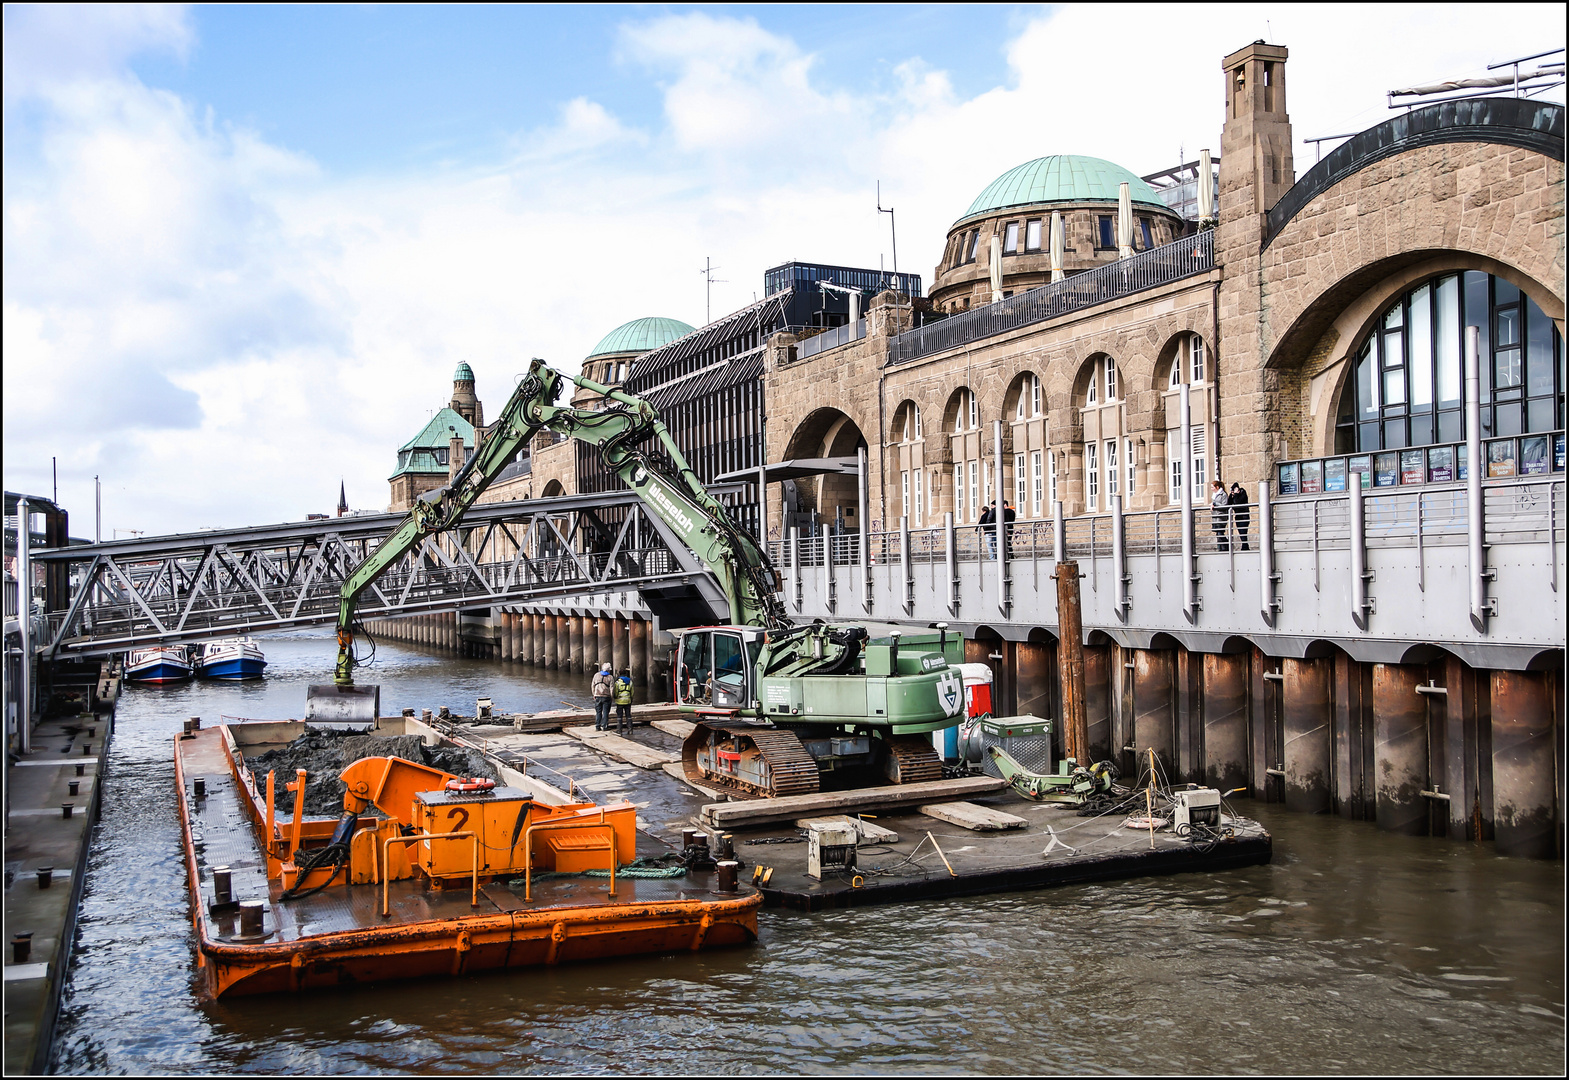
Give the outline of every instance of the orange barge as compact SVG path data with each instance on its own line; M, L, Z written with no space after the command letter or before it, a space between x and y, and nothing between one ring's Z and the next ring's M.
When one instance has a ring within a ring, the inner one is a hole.
M259 781L245 764L242 726L195 729L176 738L175 767L199 967L212 996L298 991L393 979L458 975L486 970L738 945L756 940L761 893L722 871L651 880L615 873L636 857L634 806L549 805L516 788L489 786L394 758L365 758L345 768L345 814L339 819L307 819L302 814L305 774L293 779L296 810L288 822L275 818L276 781L270 773ZM584 870L609 871L610 877L577 876Z

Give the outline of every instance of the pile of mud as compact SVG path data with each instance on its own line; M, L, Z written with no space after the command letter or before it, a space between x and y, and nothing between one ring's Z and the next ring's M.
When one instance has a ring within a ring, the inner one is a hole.
M284 786L293 780L298 768L308 771L304 812L311 816L336 816L342 813L345 785L338 776L345 767L365 757L395 757L436 768L456 776L501 779L490 763L477 751L451 747L425 747L420 736L383 737L315 729L286 746L245 759L261 791L265 791L266 773L275 770L275 803L279 817L293 813L295 795Z

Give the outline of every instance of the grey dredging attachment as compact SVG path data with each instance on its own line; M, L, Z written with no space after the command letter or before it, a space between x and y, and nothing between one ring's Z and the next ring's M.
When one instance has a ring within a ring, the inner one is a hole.
M312 685L308 689L304 721L309 724L345 729L365 729L374 725L379 714L379 686L368 686Z

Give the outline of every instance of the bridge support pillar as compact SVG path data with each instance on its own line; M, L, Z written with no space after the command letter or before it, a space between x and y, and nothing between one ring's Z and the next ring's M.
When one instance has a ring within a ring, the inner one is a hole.
M1248 715L1248 657L1242 654L1204 654L1203 661L1204 782L1223 792L1247 785Z
M1371 666L1340 652L1334 659L1333 691L1335 775L1333 794L1339 815L1354 820L1374 820L1376 801L1374 789L1376 785L1374 725L1371 710Z
M650 671L648 663L649 641L649 624L641 619L630 619L629 632L629 657L635 683L646 685L649 680Z
M620 673L614 666L614 620L607 617L599 617L597 622L598 663L602 666L610 665L613 672Z
M1051 691L1055 667L1053 646L1042 642L1019 642L1015 648L1016 665L1017 711L1020 715L1032 715L1040 717L1054 717L1058 713L1052 708Z
M1174 741L1174 721L1172 708L1173 654L1170 650L1133 649L1134 745L1138 752L1134 770L1148 768L1148 750L1154 748L1159 765L1168 780L1175 780Z
M1332 659L1291 659L1282 661L1284 742L1285 802L1287 809L1307 813L1325 813L1331 809L1330 773L1331 769L1331 712L1330 691Z
M1109 759L1116 760L1118 755L1113 747L1112 702L1109 675L1112 650L1111 645L1084 645L1083 650L1084 674L1084 702L1089 753L1092 762ZM1060 684L1058 690L1058 701L1062 700Z
M529 665L534 665L537 661L534 649L534 639L533 626L534 616L528 612L521 612L516 617L516 631L517 635L516 646L518 660Z
M503 634L502 641L503 659L508 662L514 662L518 659L517 650L517 627L518 619L517 615L509 612L502 612L502 626Z
M539 615L539 622L543 646L541 653L543 660L543 666L548 670L558 670L559 656L559 648L558 617L552 614Z
M612 621L612 662L613 668L617 675L630 666L628 655L628 620L617 618Z
M585 617L578 615L572 615L569 620L570 638L570 665L569 670L576 674L585 671L584 655L584 631Z
M1554 812L1556 759L1553 672L1493 671L1492 676L1492 764L1496 849L1500 854L1553 859L1558 850L1558 830Z
M1421 836L1427 832L1428 816L1425 798L1421 794L1428 780L1427 699L1415 691L1426 669L1416 665L1374 664L1373 681L1373 701L1375 736L1376 817L1380 830Z
M1205 774L1203 714L1203 655L1184 648L1173 650L1175 716L1175 753L1178 775L1171 777L1173 781L1200 782Z

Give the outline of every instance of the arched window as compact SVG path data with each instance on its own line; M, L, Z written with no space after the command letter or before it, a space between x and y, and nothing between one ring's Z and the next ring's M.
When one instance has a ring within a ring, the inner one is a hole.
M1337 412L1336 451L1346 453L1461 441L1465 436L1463 370L1465 326L1479 327L1479 391L1483 438L1556 430L1564 426L1561 334L1537 304L1507 280L1477 271L1435 277L1406 292L1380 316L1366 339L1355 349Z
M1199 334L1187 334L1180 341L1170 367L1168 378L1168 389L1176 389L1185 381L1191 384L1202 384L1208 381L1208 363L1204 339Z
M1038 375L1026 372L1021 381L1015 407L1015 421L1021 421L1039 417L1043 409L1042 385Z

